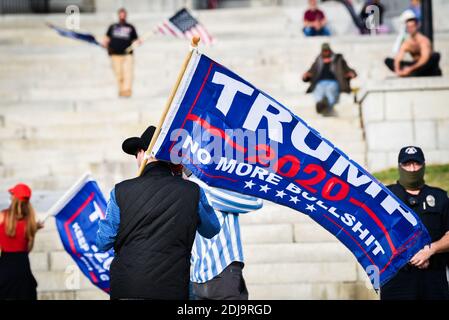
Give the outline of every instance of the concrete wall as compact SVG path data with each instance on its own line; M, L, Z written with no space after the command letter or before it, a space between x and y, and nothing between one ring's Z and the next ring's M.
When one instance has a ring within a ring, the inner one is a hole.
M391 79L378 83L368 84L362 103L362 117L365 131L367 148L367 165L372 172L392 167L397 165L397 155L401 147L408 145L416 145L422 147L428 163L449 163L449 78L439 78L413 79Z

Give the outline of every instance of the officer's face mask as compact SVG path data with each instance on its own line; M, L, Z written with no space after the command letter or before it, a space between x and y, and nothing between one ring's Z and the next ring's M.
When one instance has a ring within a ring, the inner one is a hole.
M399 164L398 169L399 167L399 184L403 186L405 189L410 190L418 190L423 187L424 183L425 165L424 163L421 168L416 171L409 171L405 169Z

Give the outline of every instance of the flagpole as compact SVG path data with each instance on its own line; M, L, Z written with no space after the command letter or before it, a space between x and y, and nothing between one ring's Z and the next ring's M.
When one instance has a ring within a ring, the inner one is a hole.
M141 175L148 161L148 158L159 134L169 109L183 77L191 58L194 51L198 46L199 40L200 42L200 37L194 36L191 41L191 48L185 59L175 84L167 101L158 124L153 135L150 143L148 148L145 153L145 156L143 160L139 169L138 176Z
M84 182L92 179L91 177L91 173L89 172L85 172L80 179L73 184L70 188L70 189L65 192L50 209L48 209L46 213L43 214L40 218L39 222L44 223L50 216L54 216L61 208L62 210L62 205L74 194L79 191Z
M136 49L138 46L142 44L149 39L154 35L154 30L153 32L149 32L145 33L142 37L140 37L139 36L140 44L137 43L137 41L132 43L130 46L125 49L125 52L129 54L132 50Z

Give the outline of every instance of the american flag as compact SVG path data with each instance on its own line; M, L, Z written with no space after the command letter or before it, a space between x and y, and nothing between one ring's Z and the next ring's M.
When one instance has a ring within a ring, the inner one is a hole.
M208 45L212 44L214 41L214 39L199 21L192 16L185 7L177 12L171 17L167 19L161 23L157 25L155 32L160 33L164 35L169 35L174 36L180 38L185 38L190 39L194 36L199 36L203 44Z

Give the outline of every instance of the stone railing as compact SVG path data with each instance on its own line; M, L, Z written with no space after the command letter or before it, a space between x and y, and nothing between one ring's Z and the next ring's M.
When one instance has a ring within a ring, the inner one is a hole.
M397 165L397 156L401 147L408 145L416 145L422 147L428 163L449 163L449 78L440 77L430 78L389 79L381 82L367 84L360 95L362 120L367 144L367 164L370 171L377 171Z

